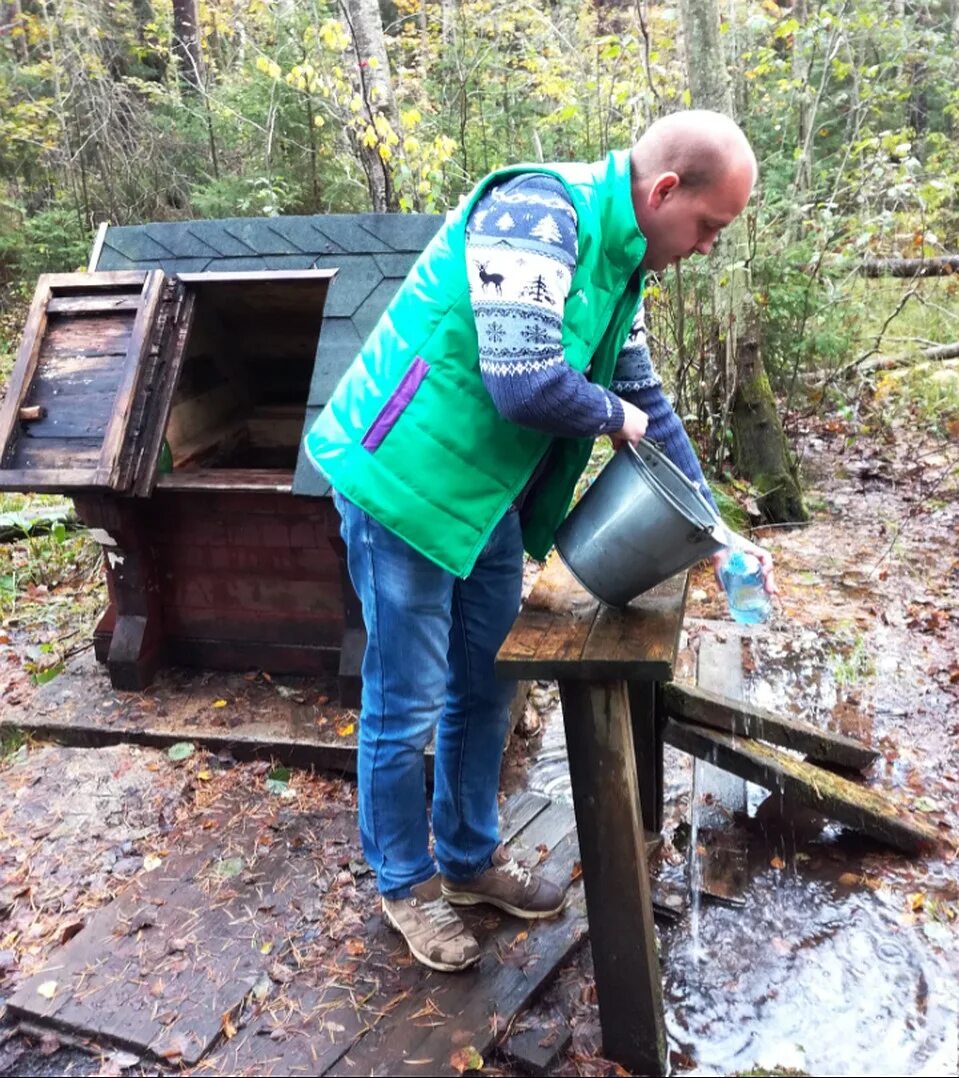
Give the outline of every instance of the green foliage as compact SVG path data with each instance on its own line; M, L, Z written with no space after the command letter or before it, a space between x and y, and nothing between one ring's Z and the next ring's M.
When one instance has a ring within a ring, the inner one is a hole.
M75 211L63 203L54 203L34 214L28 214L20 208L5 202L0 208L0 279L11 282L14 289L22 293L31 293L37 275L49 272L69 272L86 267L93 234L82 227Z
M0 285L0 379L9 369L18 331L9 311L31 293L37 273L84 266L97 222L127 223L178 218L364 211L371 207L374 164L387 172L391 207L439 213L451 207L487 170L519 160L590 160L629 143L656 117L688 104L682 24L676 5L539 0L508 7L481 0L449 4L404 0L382 5L388 72L377 56L360 56L341 7L330 0L297 0L280 6L257 0L209 0L200 6L201 79L198 89L180 79L172 48L173 8L138 0L90 5L15 5L0 45ZM901 351L956 339L957 293L920 308L925 327L911 331L915 300L889 323L888 293L855 277L862 257L934 255L959 249L959 85L949 4L892 5L886 0L811 0L801 17L793 6L768 0L736 0L724 7L723 39L740 116L761 163L760 183L749 211L749 286L758 306L763 353L773 389L798 404L807 373L840 369L869 351ZM650 303L656 358L674 386L683 416L694 419L708 457L720 468L728 448L724 425L732 389L718 292L743 270L744 254L719 251L706 263L695 259L653 286Z

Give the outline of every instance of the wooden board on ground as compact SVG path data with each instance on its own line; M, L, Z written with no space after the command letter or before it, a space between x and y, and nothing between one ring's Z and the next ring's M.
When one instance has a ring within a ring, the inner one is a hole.
M336 680L293 676L269 678L254 670L246 674L181 669L166 669L148 689L137 694L112 689L105 669L96 660L92 651L86 651L70 662L64 672L35 691L27 701L4 700L0 709L0 728L18 729L73 745L105 745L125 742L163 747L182 741L199 742L213 751L228 751L238 758L261 756L279 760L286 764L356 774L357 711L339 706ZM513 713L514 726L521 713L531 684L519 683ZM432 753L429 749L427 766L432 768Z
M772 790L779 789L786 795L821 814L860 831L880 841L910 852L937 844L939 836L936 828L922 821L876 792L759 742L668 719L664 732L665 740L675 747L707 760Z
M322 886L304 853L341 834L345 843L355 824L351 813L291 820L280 850L257 859L256 850L262 834L256 820L230 810L217 821L219 836L197 850L170 858L151 872L142 872L122 895L95 914L88 925L18 989L8 1003L9 1010L22 1018L79 1036L105 1040L136 1052L190 1065L198 1062L221 1036L225 1025L282 956L290 920L298 917L292 903L322 893Z
M736 816L745 814L747 806L746 780L701 759L694 759L691 813L697 814L697 849L691 849L690 888L733 905L745 905L744 891L746 887L747 837L736 821ZM740 635L731 632L722 637L709 633L701 637L697 665L697 687L736 703L741 700L743 684Z
M484 1057L507 1030L512 1017L531 1002L558 966L585 937L587 926L581 880L571 885L566 909L556 918L535 922L522 922L484 906L464 911L466 922L477 937L484 955L476 966L453 977L433 973L426 975L415 990L392 1009L388 1021L367 1032L327 1073L331 1075L451 1075L462 1071L462 1059L456 1054L468 1048ZM531 864L547 853L539 871L556 882L568 884L579 859L572 808L555 802L522 832L513 847L520 858Z
M119 898L96 913L84 929L20 987L8 1005L11 1013L41 1029L54 1029L217 1074L316 1075L350 1065L337 1062L349 1051L365 1074L382 1065L385 1073L454 1073L453 1053L466 1043L485 1053L586 931L581 894L574 885L570 909L557 919L529 925L485 907L463 912L485 949L477 968L457 978L433 973L412 961L401 938L383 923L371 872L363 865L353 811L336 803L305 814L264 793L243 789L215 807L156 870L141 872ZM571 807L525 790L503 805L501 833L530 865L545 857L543 871L566 883L578 857ZM415 1064L421 1050L435 1063Z

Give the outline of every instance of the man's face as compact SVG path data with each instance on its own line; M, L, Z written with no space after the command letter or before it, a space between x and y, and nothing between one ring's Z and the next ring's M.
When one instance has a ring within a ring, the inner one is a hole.
M696 254L708 254L722 230L743 211L751 192L753 183L752 166L729 172L715 184L692 190L684 188L675 173L665 173L657 179L637 210L637 221L647 240L647 248L643 263L646 270L661 271L672 263Z

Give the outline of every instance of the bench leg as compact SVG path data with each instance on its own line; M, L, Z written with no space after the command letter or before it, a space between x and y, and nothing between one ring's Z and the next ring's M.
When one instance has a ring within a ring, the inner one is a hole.
M628 697L644 826L647 832L657 836L661 833L663 824L664 796L663 761L663 715L659 700L659 689L657 683L645 681L628 683Z
M626 683L622 682L560 682L560 686L596 982L605 1054L632 1072L647 1075L667 1074L667 1048L661 982L646 857L645 838Z

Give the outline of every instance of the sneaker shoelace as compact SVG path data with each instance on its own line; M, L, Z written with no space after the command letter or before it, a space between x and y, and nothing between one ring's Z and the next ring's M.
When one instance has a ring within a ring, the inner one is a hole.
M530 871L511 858L510 860L500 866L504 872L515 879L524 887L529 887L532 883L532 875Z
M433 900L420 903L419 907L429 920L438 930L458 922L458 916L447 901L440 897Z

